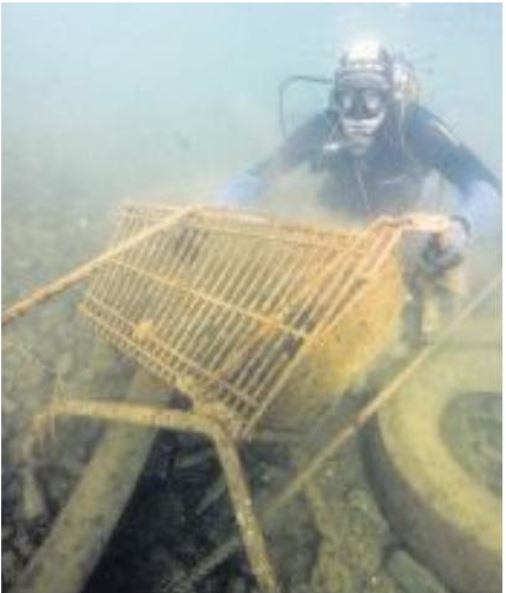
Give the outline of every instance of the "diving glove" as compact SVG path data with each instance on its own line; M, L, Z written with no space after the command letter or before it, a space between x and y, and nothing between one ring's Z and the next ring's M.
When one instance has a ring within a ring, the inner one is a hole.
M477 180L470 183L461 197L461 205L456 213L456 217L460 217L468 221L473 237L480 238L495 235L500 232L501 224L501 197L498 189L489 182L481 180Z
M461 205L451 219L448 229L441 234L432 236L429 240L423 255L424 261L435 271L444 271L457 266L462 262L472 240L493 236L500 231L501 219L501 200L498 190L491 184L482 180L476 180L468 185L460 200Z
M423 258L426 264L435 272L442 272L460 265L463 261L471 240L471 227L467 219L457 216L452 218L447 229L441 233L435 234L431 236L423 253Z

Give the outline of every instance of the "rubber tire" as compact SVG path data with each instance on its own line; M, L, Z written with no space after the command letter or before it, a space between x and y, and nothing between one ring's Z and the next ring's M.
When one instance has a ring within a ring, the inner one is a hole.
M465 392L501 392L501 370L500 325L496 319L479 326L481 333L475 333L472 327L464 328L456 339L427 362L424 368L380 414L368 434L367 447L371 475L379 500L392 526L411 553L432 570L447 586L460 593L501 593L501 500L459 465L441 434L441 417L451 401ZM479 335L480 344L465 338Z

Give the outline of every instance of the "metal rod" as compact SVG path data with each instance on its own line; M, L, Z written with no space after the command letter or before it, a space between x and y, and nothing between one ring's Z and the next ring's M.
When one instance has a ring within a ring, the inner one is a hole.
M224 473L245 549L253 570L263 591L267 593L275 593L279 591L274 571L268 555L266 544L260 525L255 515L250 493L236 446L233 441L219 424L210 418L190 412L122 402L85 401L73 400L56 401L49 405L36 419L39 426L56 415L88 417L116 422L124 422L154 428L163 428L201 434L209 438L215 447Z
M281 516L283 508L306 487L327 460L337 453L352 437L356 435L360 428L375 416L383 406L397 394L404 383L414 375L434 353L439 350L459 327L482 303L494 291L501 281L502 273L498 272L482 291L477 294L464 308L439 337L438 341L423 347L414 358L393 379L387 386L383 389L367 404L362 408L351 422L340 430L336 434L320 452L310 460L284 488L281 492L271 498L260 513L260 519L268 533L272 527L271 521ZM240 544L239 538L231 537L221 545L205 559L195 566L185 580L185 584L195 584L204 578L238 549ZM182 583L174 579L169 590L175 592Z
M57 516L49 533L21 573L11 589L12 593L80 593L99 560L108 541L130 497L153 444L156 434L154 429L139 430L135 427L124 425L115 425L108 427L98 444L90 461L84 470L71 496ZM169 402L172 392L167 385L154 379L141 369L136 374L127 392L127 399L135 398L140 391L149 403L163 405ZM28 440L25 444L27 454L36 442L37 430L28 434Z
M87 278L101 266L113 258L136 246L157 233L167 229L177 223L191 212L197 211L198 207L189 207L181 210L175 214L153 225L109 250L99 256L76 268L68 274L36 290L30 295L6 309L2 314L2 326L6 325L15 319L24 315L35 306L46 301L52 297L63 292L71 287Z

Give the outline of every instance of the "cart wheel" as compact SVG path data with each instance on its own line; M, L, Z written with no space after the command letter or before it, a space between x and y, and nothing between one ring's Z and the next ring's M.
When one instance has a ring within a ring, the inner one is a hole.
M485 335L487 340L479 345L457 339L425 366L425 371L404 387L403 391L380 415L368 435L368 454L371 476L383 508L400 539L418 559L432 569L444 583L459 593L499 593L501 589L501 378L500 325L496 320L492 335L482 328L480 339Z

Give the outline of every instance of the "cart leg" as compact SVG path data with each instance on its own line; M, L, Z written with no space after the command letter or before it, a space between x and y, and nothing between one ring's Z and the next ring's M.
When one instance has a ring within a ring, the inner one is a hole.
M254 513L252 499L243 470L236 444L225 432L219 424L209 418L189 412L118 402L113 403L96 401L67 400L52 402L36 419L38 428L37 432L55 417L63 415L81 416L118 422L124 422L147 426L198 433L208 437L216 448L225 476L246 553L258 582L264 593L278 593L279 589L271 562L269 558L265 539L259 522Z
M215 443L225 474L235 513L239 524L244 545L253 570L263 591L267 593L274 593L279 591L274 571L269 558L265 539L259 522L254 512L252 498L250 493L236 446L231 439L227 438Z

